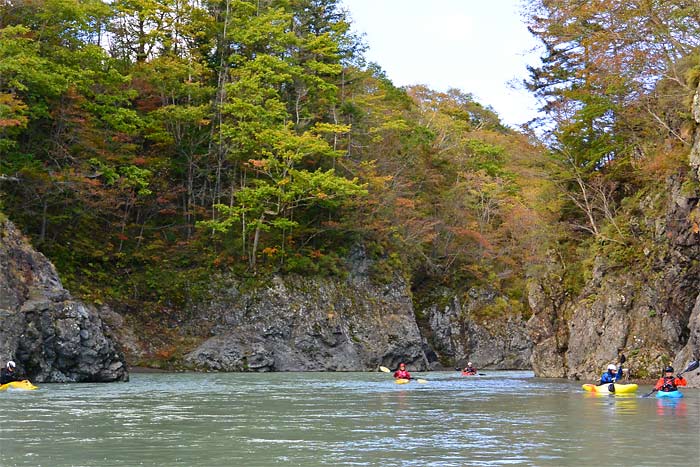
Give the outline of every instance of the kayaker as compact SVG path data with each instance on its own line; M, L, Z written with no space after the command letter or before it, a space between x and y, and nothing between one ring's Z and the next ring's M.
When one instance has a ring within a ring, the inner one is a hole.
M619 372L615 364L609 364L606 372L602 375L600 380L601 382L600 384L614 383L620 380L623 372L621 368Z
M410 373L406 370L406 366L405 363L400 363L397 371L395 371L393 375L395 379L411 379L411 377Z
M8 361L5 368L0 369L0 384L6 384L10 382L17 381L17 379L15 371L16 365L14 361Z
M664 369L664 376L658 380L656 384L654 389L658 391L664 392L668 392L677 391L679 386L686 386L687 382L683 376L679 375L678 374L675 378L673 374L675 368L669 366Z
M462 372L469 375L473 375L477 374L477 369L473 367L473 366L472 362L468 362L466 367L462 370Z

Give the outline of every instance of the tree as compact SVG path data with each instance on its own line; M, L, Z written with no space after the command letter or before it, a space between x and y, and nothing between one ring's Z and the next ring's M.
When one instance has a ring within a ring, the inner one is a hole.
M561 185L586 219L586 230L598 236L601 231L592 212L607 212L605 218L611 221L612 206L634 188L643 159L652 157L660 143L675 146L676 151L687 150L688 141L683 138L681 107L672 108L667 105L669 94L677 102L690 91L684 77L688 57L700 44L700 5L680 0L658 1L652 0L571 2L562 0L546 1L531 1L528 13L530 31L546 46L541 66L530 68L529 88L543 101L543 109L552 121L550 137L552 152L560 167ZM602 196L590 196L596 191Z

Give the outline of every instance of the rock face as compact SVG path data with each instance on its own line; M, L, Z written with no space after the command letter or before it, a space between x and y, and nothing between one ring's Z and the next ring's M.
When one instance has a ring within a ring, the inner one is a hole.
M693 360L700 360L700 294L698 294L695 301L692 311L687 324L687 341L685 346L676 356L674 364L677 369L682 369L687 362ZM693 170L692 179L696 181L700 180L700 84L699 84L694 96L692 108L692 114L696 124L694 143L691 150L690 159L690 164ZM696 231L698 224L698 219L697 215L700 210L698 207L698 198L694 197L689 200L693 205L693 209L688 220L692 232ZM700 371L696 371L686 375L690 385L694 387L700 387ZM694 240L698 243L697 235L696 233Z
M694 233L688 220L696 205L680 195L681 185L680 180L669 180L669 202L666 219L650 218L640 219L640 229L647 231L654 248L634 267L618 265L606 258L596 258L591 278L579 295L572 300L566 298L557 284L538 281L530 285L530 303L535 312L528 325L535 347L533 354L533 368L538 376L563 377L592 380L600 376L608 363L614 362L624 353L628 359L626 365L635 377L648 378L657 377L664 365L674 362L679 369L686 366L690 358L699 353L697 321L699 312L695 311L700 285L700 238ZM652 201L647 199L641 202L646 205Z
M427 316L429 325L426 333L431 346L444 362L463 367L469 360L481 368L506 369L530 369L532 342L527 332L525 321L518 314L508 314L508 317L476 319L475 314L500 299L493 291L472 289L466 295L466 299L464 304L454 295L454 291L443 290L443 298L439 302L447 302L443 305L433 303L420 313Z
M96 310L80 302L72 300L68 292L64 289L52 264L41 254L32 249L10 222L0 218L0 359L3 363L11 359L17 362L19 373L36 382L100 382L128 380L128 372L123 356L105 330L105 326Z
M414 370L426 370L429 365L414 315L410 291L404 279L397 274L389 284L377 284L369 279L368 269L371 264L359 248L351 257L351 273L346 279L308 278L297 276L274 277L263 287L248 291L234 278L223 278L212 292L213 301L194 310L195 323L208 322L208 328L213 336L185 357L185 362L196 369L220 371L356 371L374 369L381 365L394 368L403 360Z
M690 155L691 173L677 175L668 179L666 193L648 196L630 210L633 214L629 228L637 238L644 239L642 251L631 252L628 265L601 257L596 258L592 276L578 296L569 298L563 291L563 284L550 279L563 276L552 263L548 273L530 283L529 298L534 314L527 326L535 344L532 361L537 376L553 376L592 380L599 377L607 363L614 362L622 352L628 357L627 365L635 377L658 378L663 367L671 362L679 373L693 360L700 359L700 218L698 174L700 170L700 88L695 96L693 112L698 128ZM700 374L695 372L686 375L690 386L700 387ZM662 206L666 215L658 216L653 206Z

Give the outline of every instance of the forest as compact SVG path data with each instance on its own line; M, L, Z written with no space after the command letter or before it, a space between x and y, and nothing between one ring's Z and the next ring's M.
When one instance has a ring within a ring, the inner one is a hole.
M129 313L157 314L183 310L206 295L211 278L222 271L262 282L271 274L344 276L347 252L360 243L376 261L372 274L381 283L397 272L408 278L416 294L437 284L463 291L475 286L490 286L506 299L489 313L527 313L526 281L548 270L546 263L559 263L567 293L576 294L589 274L593 256L601 253L622 263L634 262L649 242L635 227L635 202L652 192L663 192L666 178L688 172L694 124L688 109L700 77L700 4L687 0L526 1L522 10L531 33L542 43L544 53L523 84L540 99L542 117L519 128L506 127L488 104L477 102L468 90L434 91L423 86L395 87L378 65L364 60L366 45L353 29L352 18L339 0L0 0L0 208L57 267L67 288L76 296ZM488 63L474 63L474 74Z

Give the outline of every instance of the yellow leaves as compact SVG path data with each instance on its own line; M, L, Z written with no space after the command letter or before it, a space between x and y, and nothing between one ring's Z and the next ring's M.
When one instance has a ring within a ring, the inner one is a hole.
M351 128L351 125L345 125L325 123L318 123L313 126L312 132L316 134L344 134L350 132Z
M407 131L411 129L411 126L404 119L395 119L386 121L377 127L370 129L370 133L377 133L387 131Z

